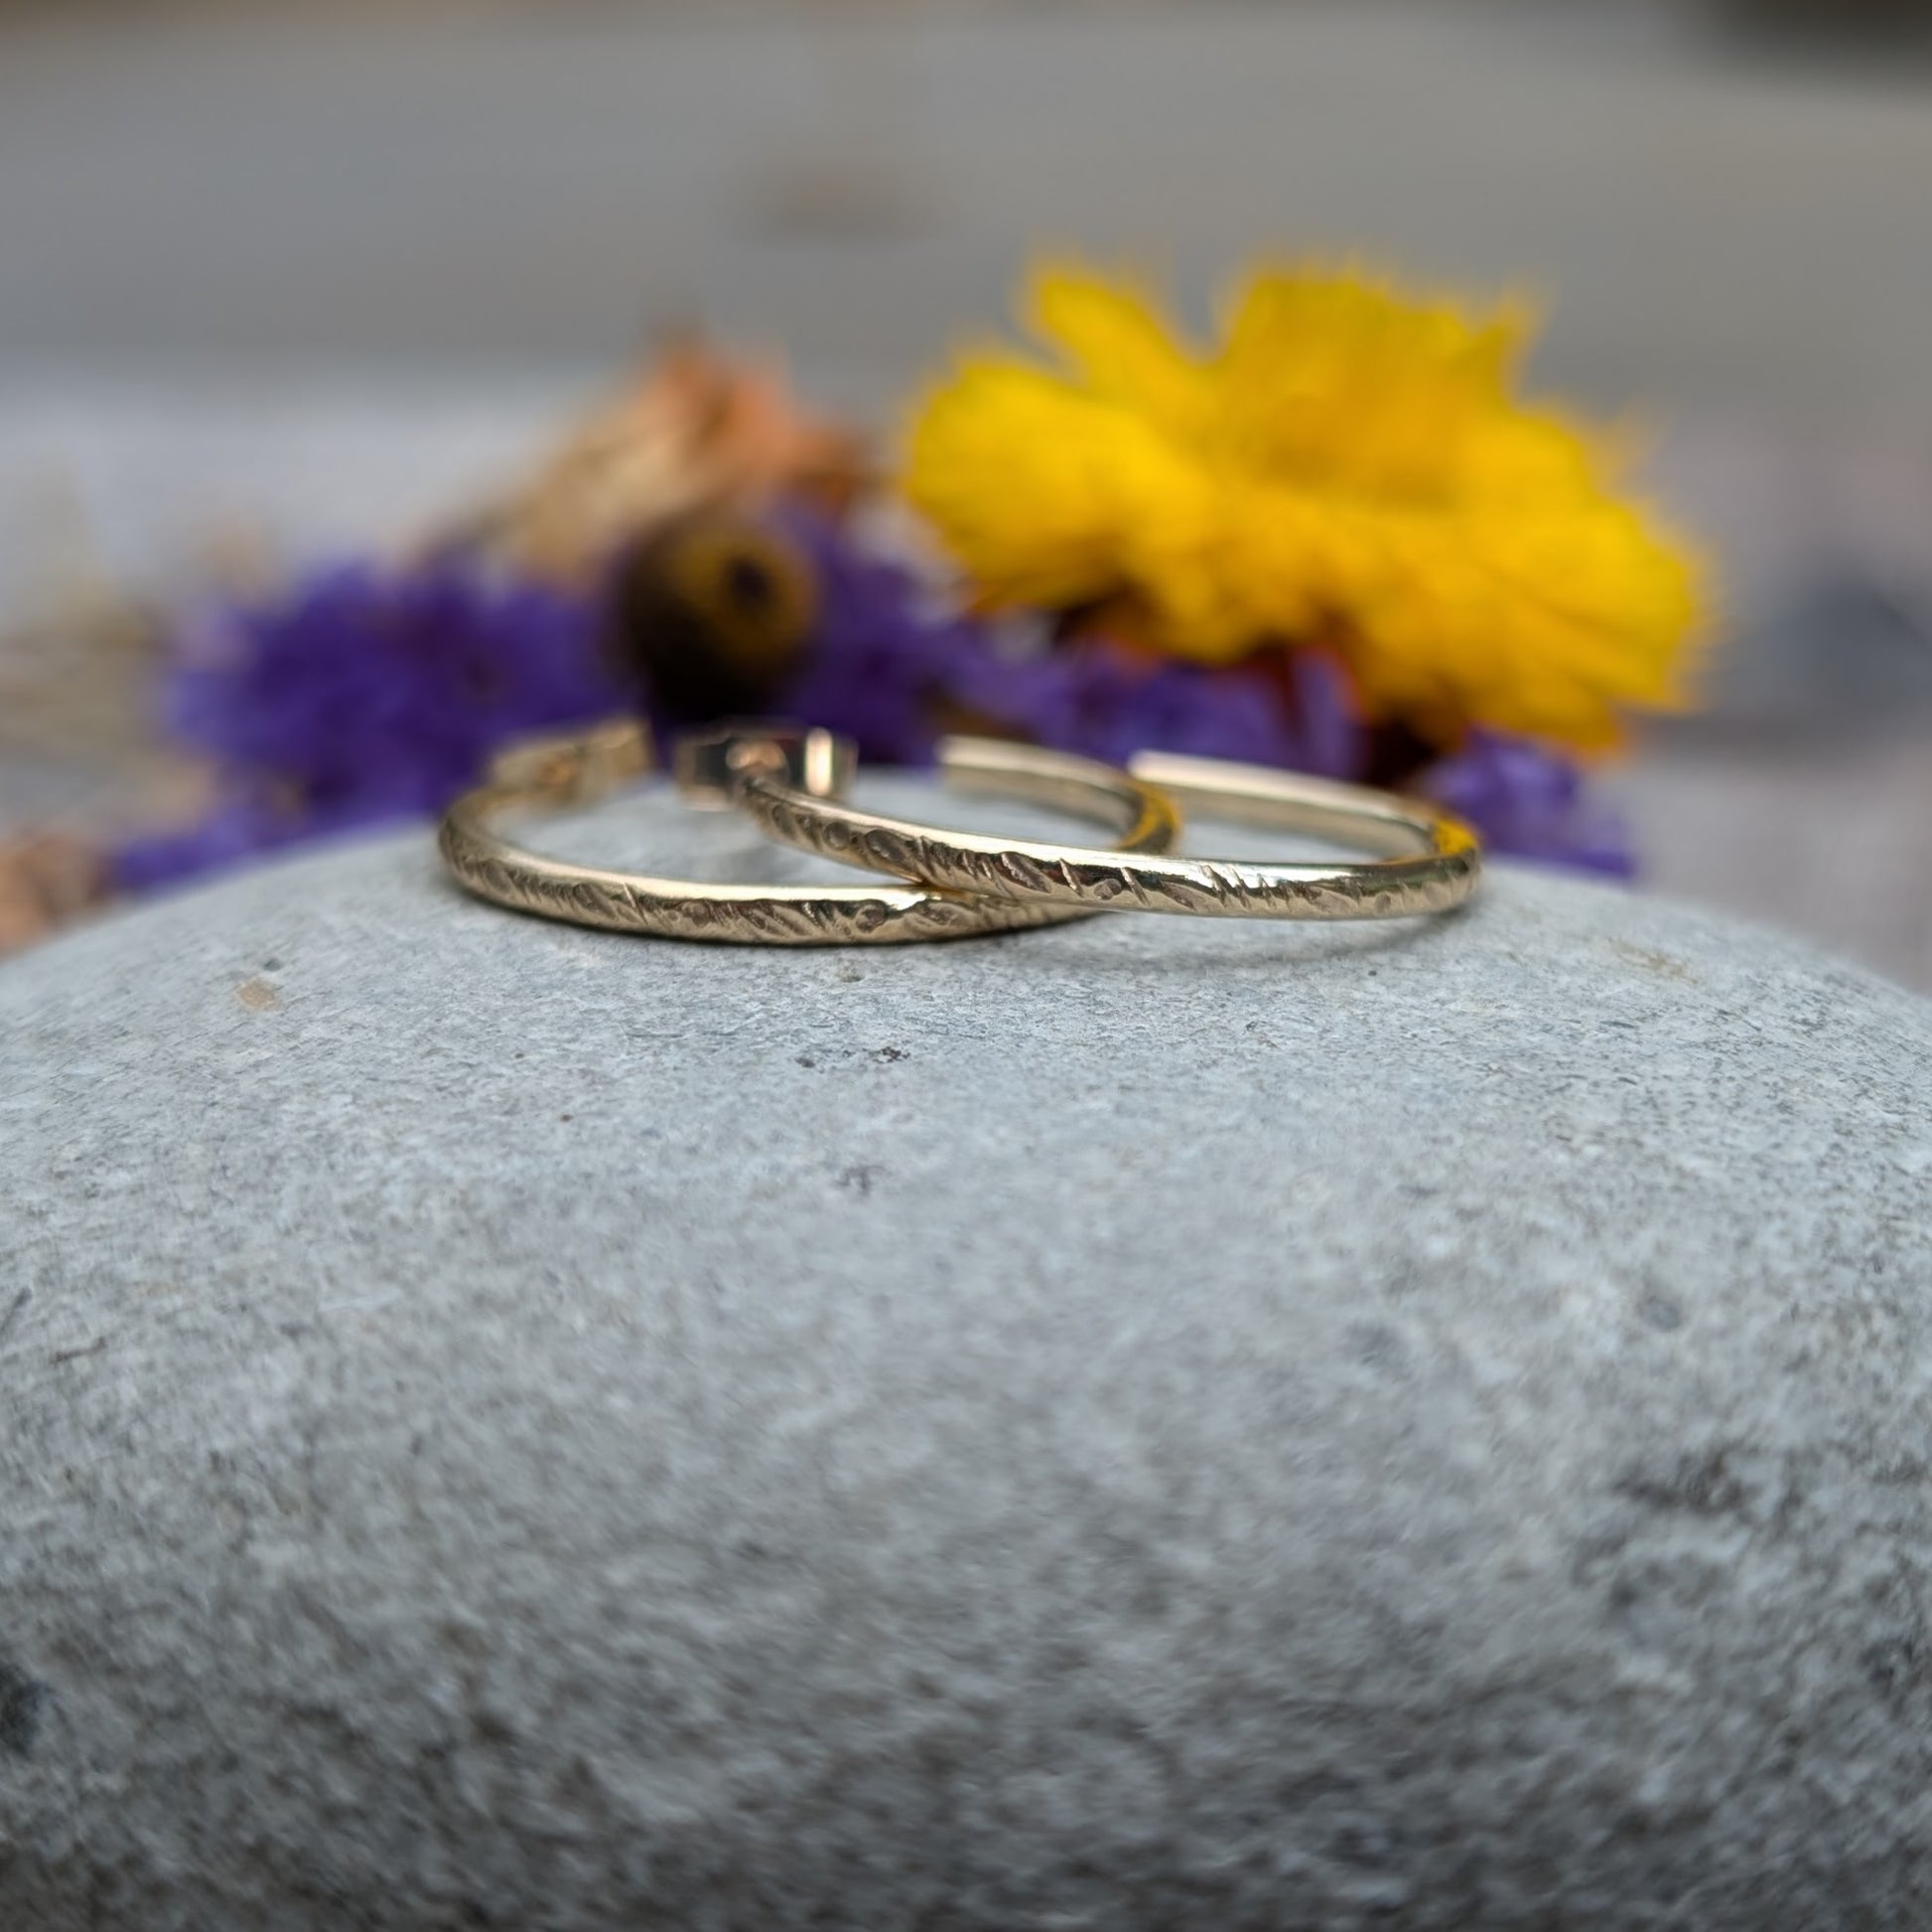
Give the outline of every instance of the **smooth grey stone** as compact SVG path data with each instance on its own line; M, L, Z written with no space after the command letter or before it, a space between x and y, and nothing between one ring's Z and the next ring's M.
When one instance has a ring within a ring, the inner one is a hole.
M714 949L551 927L462 899L413 834L264 870L75 934L0 971L0 1925L23 1932L294 1932L346 1927L982 1932L1327 1927L1907 1927L1932 1920L1932 1007L1784 942L1616 891L1503 870L1466 916L1407 927L1304 928L1124 916L1042 933L874 953ZM580 850L770 863L731 822L678 820L649 798L579 827Z

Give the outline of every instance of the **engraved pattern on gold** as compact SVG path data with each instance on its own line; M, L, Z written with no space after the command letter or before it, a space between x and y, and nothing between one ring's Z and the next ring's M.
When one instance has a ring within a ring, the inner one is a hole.
M1130 766L1183 806L1410 855L1352 864L1257 863L1088 849L949 832L854 809L840 801L809 796L770 771L749 771L740 779L739 799L765 830L786 843L835 860L1012 902L1209 916L1336 921L1444 913L1466 898L1479 881L1482 849L1474 832L1431 803L1256 766L1144 753ZM1017 749L953 739L941 747L942 759L954 776L994 772Z

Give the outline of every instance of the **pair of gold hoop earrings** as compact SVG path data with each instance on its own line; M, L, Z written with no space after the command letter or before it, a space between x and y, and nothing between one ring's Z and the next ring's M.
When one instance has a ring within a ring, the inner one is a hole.
M739 807L779 842L904 882L871 887L710 885L587 867L533 853L503 837L497 822L511 811L585 805L650 772L654 761L647 733L626 723L514 749L496 759L487 782L453 804L441 826L440 847L453 876L474 895L506 907L583 925L688 939L781 945L910 942L1052 924L1108 910L1280 919L1347 920L1443 913L1470 896L1481 873L1481 844L1467 824L1428 802L1257 766L1151 752L1135 756L1125 770L1085 758L1003 741L963 737L941 740L939 769L952 788L1052 808L1106 827L1115 842L1104 848L952 831L857 809L844 800L856 760L849 744L822 730L754 723L691 736L677 745L673 776L687 802ZM1175 855L1184 811L1331 839L1378 855L1362 863L1259 863Z

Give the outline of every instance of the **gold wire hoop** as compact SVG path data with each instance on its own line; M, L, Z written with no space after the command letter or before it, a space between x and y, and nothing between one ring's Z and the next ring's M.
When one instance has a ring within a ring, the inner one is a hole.
M592 868L529 851L496 831L494 822L510 810L581 807L648 773L654 762L647 734L628 722L511 749L494 761L487 783L456 800L442 821L438 844L449 871L467 891L493 903L543 917L606 929L705 941L792 946L902 943L1060 923L1098 908L986 897L930 886L803 886L708 884ZM1026 748L991 748L1013 757L974 757L975 740L954 740L941 755L942 773L962 789L995 793L1063 810L1114 830L1124 851L1166 852L1178 837L1178 817L1157 788L1098 761ZM758 723L696 736L679 743L673 771L682 797L701 808L729 804L754 772L781 778L790 796L831 802L843 792L854 762L851 746L828 732Z
M1312 834L1387 855L1362 863L1268 863L1190 858L1141 850L1114 851L955 832L855 809L837 798L813 796L774 769L747 769L738 778L736 798L770 835L809 852L874 870L1020 904L1249 918L1352 920L1441 913L1463 901L1477 886L1482 862L1480 840L1466 823L1427 801L1219 759L1144 752L1130 760L1129 771L1181 807L1256 825ZM1023 748L976 740L947 740L939 750L948 770L993 773L1018 758L1043 756Z

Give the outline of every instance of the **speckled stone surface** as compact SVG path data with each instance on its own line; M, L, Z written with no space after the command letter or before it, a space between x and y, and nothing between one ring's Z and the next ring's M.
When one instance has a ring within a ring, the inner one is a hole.
M986 1932L1328 1927L1904 1927L1932 1921L1932 1007L1783 943L1608 890L1504 873L1468 915L1417 929L1298 929L1139 919L889 953L717 950L550 928L459 899L415 836L279 867L80 933L0 972L0 1925L23 1932L308 1932L346 1927ZM688 831L646 800L586 835L658 862Z

